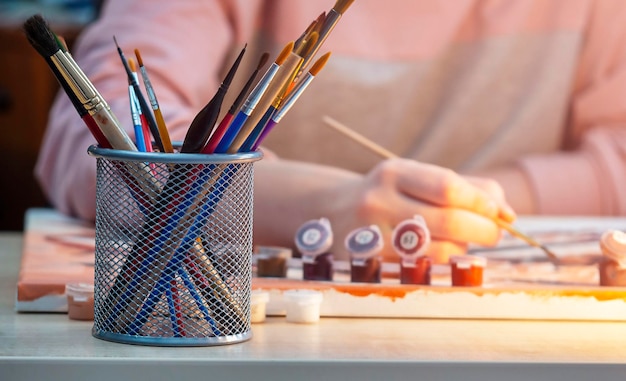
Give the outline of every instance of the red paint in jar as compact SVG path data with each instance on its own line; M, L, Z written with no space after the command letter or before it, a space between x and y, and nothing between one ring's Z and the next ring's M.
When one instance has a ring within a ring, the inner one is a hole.
M421 255L412 263L402 261L400 269L400 280L401 284L406 284L431 285L431 275L432 261L427 255Z
M422 216L417 215L412 218L403 221L396 226L392 234L392 242L394 249L401 259L400 270L400 280L401 284L416 284L429 285L431 282L431 259L424 254L430 243L430 234L425 221Z
M482 286L484 269L486 265L486 259L482 257L467 255L463 256L454 256L450 257L451 273L452 286L469 287L477 287Z

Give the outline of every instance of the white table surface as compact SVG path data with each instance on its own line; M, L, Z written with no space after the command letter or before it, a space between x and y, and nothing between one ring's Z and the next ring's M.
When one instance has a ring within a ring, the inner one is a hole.
M249 341L224 346L172 348L120 344L93 338L90 332L92 323L69 320L66 314L32 314L15 312L14 303L22 240L20 233L0 232L0 380L126 380L135 379L180 381L196 378L209 380L414 380L544 380L626 380L626 323L613 322L405 319L324 318L318 324L306 325L287 323L284 317L269 318L265 324L253 324L253 338Z

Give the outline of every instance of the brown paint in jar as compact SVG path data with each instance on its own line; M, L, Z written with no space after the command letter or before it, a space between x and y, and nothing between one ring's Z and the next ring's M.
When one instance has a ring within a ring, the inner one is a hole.
M333 242L333 234L329 219L322 218L321 219L308 221L301 225L296 234L295 243L302 256L303 280L333 281L334 268L333 264L334 260L333 255L329 250Z

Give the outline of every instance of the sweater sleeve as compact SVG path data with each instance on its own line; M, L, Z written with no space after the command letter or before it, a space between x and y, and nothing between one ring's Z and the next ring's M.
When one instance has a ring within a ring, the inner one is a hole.
M540 155L523 158L520 162L535 193L536 210L539 214L558 215L566 214L573 215L626 215L626 122L624 125L609 127L595 127L584 135L583 142L577 151L546 155Z
M113 41L114 35L127 58L134 57L134 48L139 50L152 82L172 140L182 140L193 117L211 98L217 88L222 67L234 44L242 43L252 33L261 2L245 0L222 1L110 0L105 3L100 17L81 34L71 54L107 102L128 133L133 137L129 107L127 78ZM50 111L48 123L35 169L35 174L52 205L63 213L91 220L95 219L95 159L88 157L85 150L95 141L72 106L66 94L59 92Z
M626 19L626 10L620 0L593 1L583 42L576 77L573 84L569 120L563 145L570 151L526 157L520 160L521 167L525 172L534 191L536 212L542 214L596 215L626 215L626 28L621 20Z

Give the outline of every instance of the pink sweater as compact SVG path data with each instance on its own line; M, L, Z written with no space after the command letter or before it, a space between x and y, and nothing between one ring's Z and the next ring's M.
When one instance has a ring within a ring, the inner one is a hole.
M282 157L334 165L365 173L381 159L322 125L321 116L330 115L398 154L468 173L514 164L527 174L539 213L626 215L626 9L622 0L355 0L319 52L333 51L330 61L297 104L266 141L266 146ZM182 1L110 0L106 4L101 18L84 33L72 53L132 135L127 96L127 81L112 39L114 35L128 56L138 47L154 85L173 140L182 140L190 121L213 95L225 68L246 41L249 47L244 63L222 110L227 110L240 85L263 51L269 50L274 58L286 42L296 39L315 17L332 7L335 1L285 0ZM36 173L51 202L62 212L92 219L95 214L95 160L86 156L86 148L95 142L63 93L53 106Z

